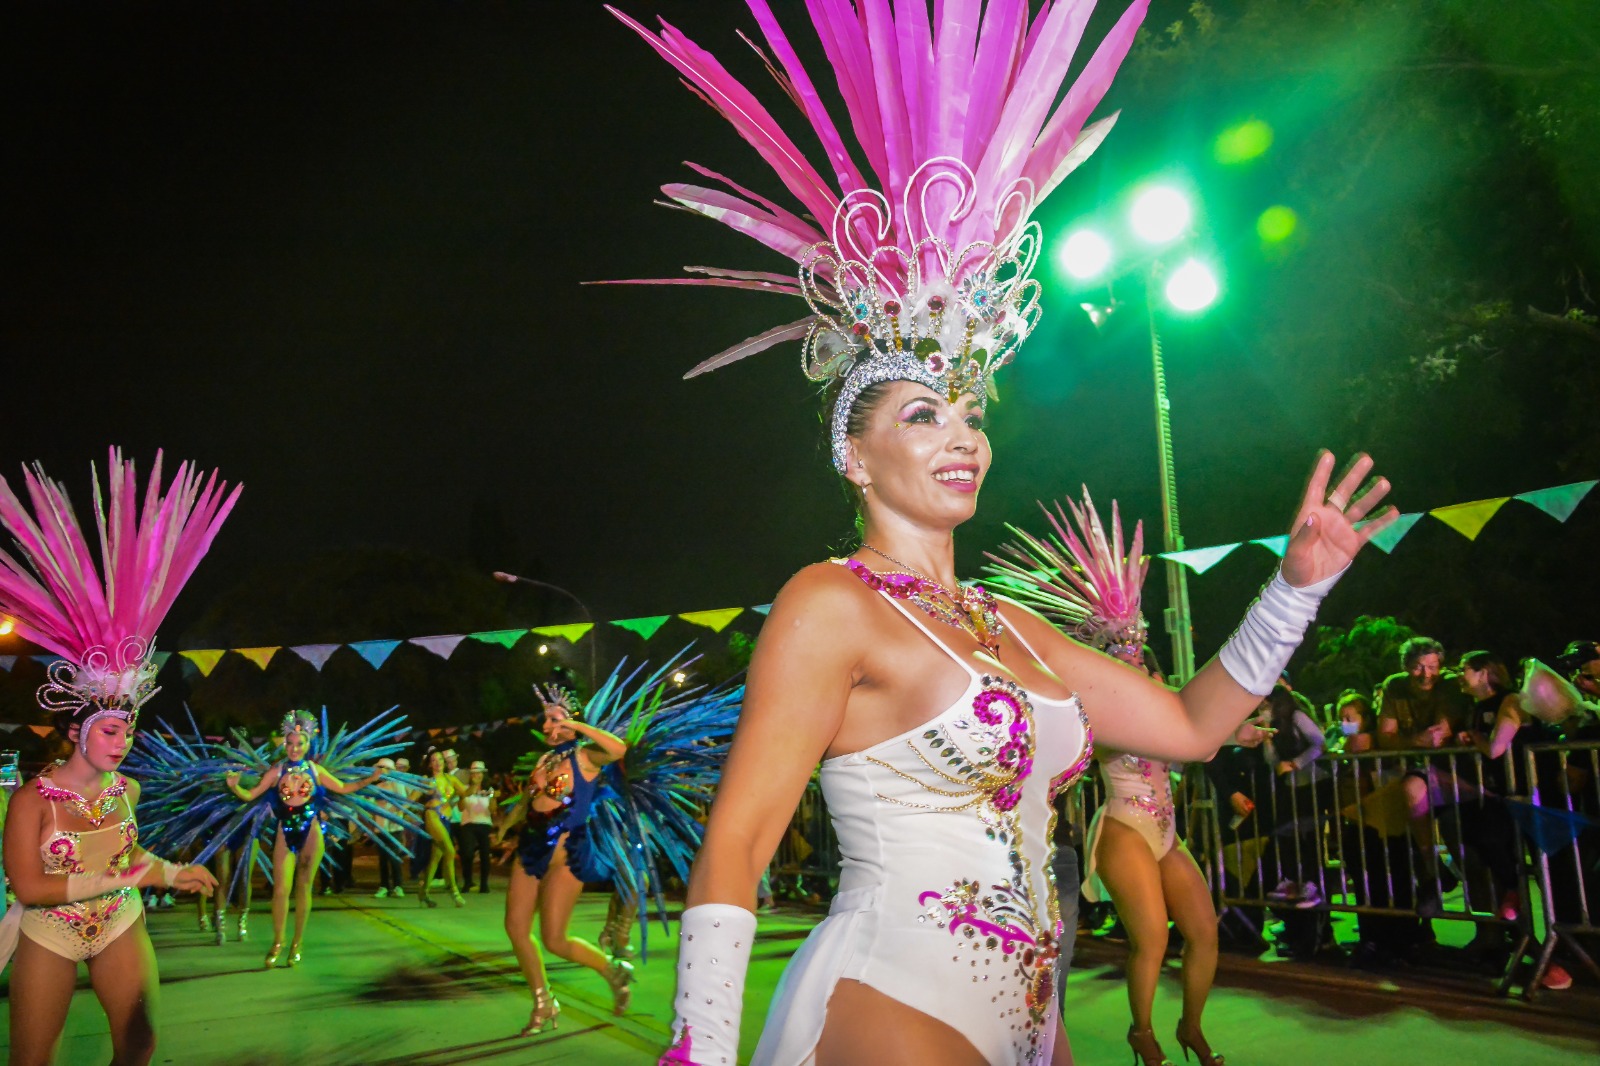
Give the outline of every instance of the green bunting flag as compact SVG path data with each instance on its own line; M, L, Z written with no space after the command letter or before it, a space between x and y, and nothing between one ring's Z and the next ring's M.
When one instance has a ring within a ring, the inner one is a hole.
M1564 524L1578 505L1599 482L1592 480L1523 493L1513 498L1533 505Z
M1422 512L1400 514L1393 523L1372 535L1369 542L1388 555L1410 531L1423 516Z
M1275 537L1253 539L1249 542L1266 548L1281 559L1285 554L1289 538L1286 533Z
M524 628L470 633L466 636L481 642L497 644L509 649L531 631Z
M670 619L672 615L662 615L620 620L614 620L611 624L634 633L648 641Z

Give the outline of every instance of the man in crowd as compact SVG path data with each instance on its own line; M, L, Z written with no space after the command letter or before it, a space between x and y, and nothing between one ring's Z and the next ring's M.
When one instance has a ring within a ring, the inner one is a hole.
M1442 675L1443 646L1428 637L1414 637L1403 644L1400 651L1402 672L1387 678L1379 688L1378 748L1387 750L1442 747L1467 728L1470 703L1460 686Z

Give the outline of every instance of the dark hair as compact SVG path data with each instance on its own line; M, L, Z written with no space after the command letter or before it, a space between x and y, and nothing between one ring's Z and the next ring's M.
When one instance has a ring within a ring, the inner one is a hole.
M865 432L871 416L886 398L889 387L895 382L891 380L872 384L861 391L851 409L846 422L846 433L856 437ZM842 393L846 378L838 377L831 381L822 392L823 405L820 416L824 427L824 452L832 459L831 425L833 413ZM858 543L864 534L864 493L840 473L840 485L855 514L855 532Z
M1310 742L1302 733L1295 719L1296 712L1307 710L1308 702L1288 687L1279 682L1266 698L1270 712L1270 726L1276 730L1273 740L1273 751L1279 760L1293 760L1308 749Z
M1429 637L1417 636L1406 641L1399 649L1399 653L1403 671L1409 672L1412 667L1423 657L1430 654L1439 655L1442 660L1444 653L1444 648L1439 642Z
M1497 695L1511 691L1511 678L1506 665L1501 657L1487 650L1479 650L1468 653L1461 658L1460 667L1463 671L1467 669L1484 669L1488 671L1492 686Z

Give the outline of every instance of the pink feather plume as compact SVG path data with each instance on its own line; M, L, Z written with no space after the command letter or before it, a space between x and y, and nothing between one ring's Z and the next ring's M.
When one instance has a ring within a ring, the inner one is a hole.
M135 464L111 449L104 492L97 471L91 466L95 525L101 562L99 567L63 486L49 479L38 465L23 470L23 482L32 513L0 476L0 522L15 540L18 557L0 548L0 606L23 637L78 664L92 647L115 649L130 637L149 647L160 624L237 500L242 485L228 494L226 483L183 462L166 492L161 491L162 456L158 452L141 507Z

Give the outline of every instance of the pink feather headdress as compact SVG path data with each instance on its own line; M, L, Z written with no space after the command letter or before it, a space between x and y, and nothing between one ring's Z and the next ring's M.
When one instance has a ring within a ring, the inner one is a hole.
M988 552L993 564L985 568L998 577L992 586L1010 598L1040 610L1091 645L1107 650L1143 648L1147 625L1139 607L1148 561L1143 554L1142 522L1136 524L1130 551L1126 550L1118 505L1113 501L1112 534L1108 537L1085 486L1082 507L1069 498L1065 502L1071 513L1071 521L1058 502L1054 511L1040 503L1053 532L1044 540L1008 524L1007 528L1019 539L1002 547L1009 559Z
M1107 135L1116 116L1085 125L1135 38L1149 0L1134 0L1056 107L1056 103L1095 0L1046 0L1030 21L1028 0L936 0L932 19L923 0L805 0L871 176L857 162L765 0L747 0L771 54L752 44L821 143L832 180L817 171L759 101L709 54L663 20L659 35L611 8L681 74L686 85L735 127L803 208L799 215L704 167L688 165L719 188L686 183L662 186L670 204L726 224L799 264L799 280L770 272L688 267L689 278L636 280L629 283L727 286L802 296L812 313L737 344L692 369L689 377L722 367L785 341L803 340L802 367L809 379L839 386L830 424L834 464L843 473L848 414L863 390L882 381L914 380L952 399L969 392L985 405L994 392L993 373L1012 360L1039 318L1039 283L1031 278L1042 236L1031 212Z
M32 514L0 476L0 522L14 539L20 559L0 548L0 606L23 637L63 657L51 666L48 681L39 691L39 703L48 710L87 715L83 728L106 713L135 722L139 708L155 691L153 645L156 630L235 503L240 487L228 495L214 473L207 478L187 463L181 464L167 493L161 493L161 456L159 452L140 508L135 465L111 449L104 495L96 468L90 467L101 568L96 563L65 489L36 465L23 471L24 486L32 505Z

